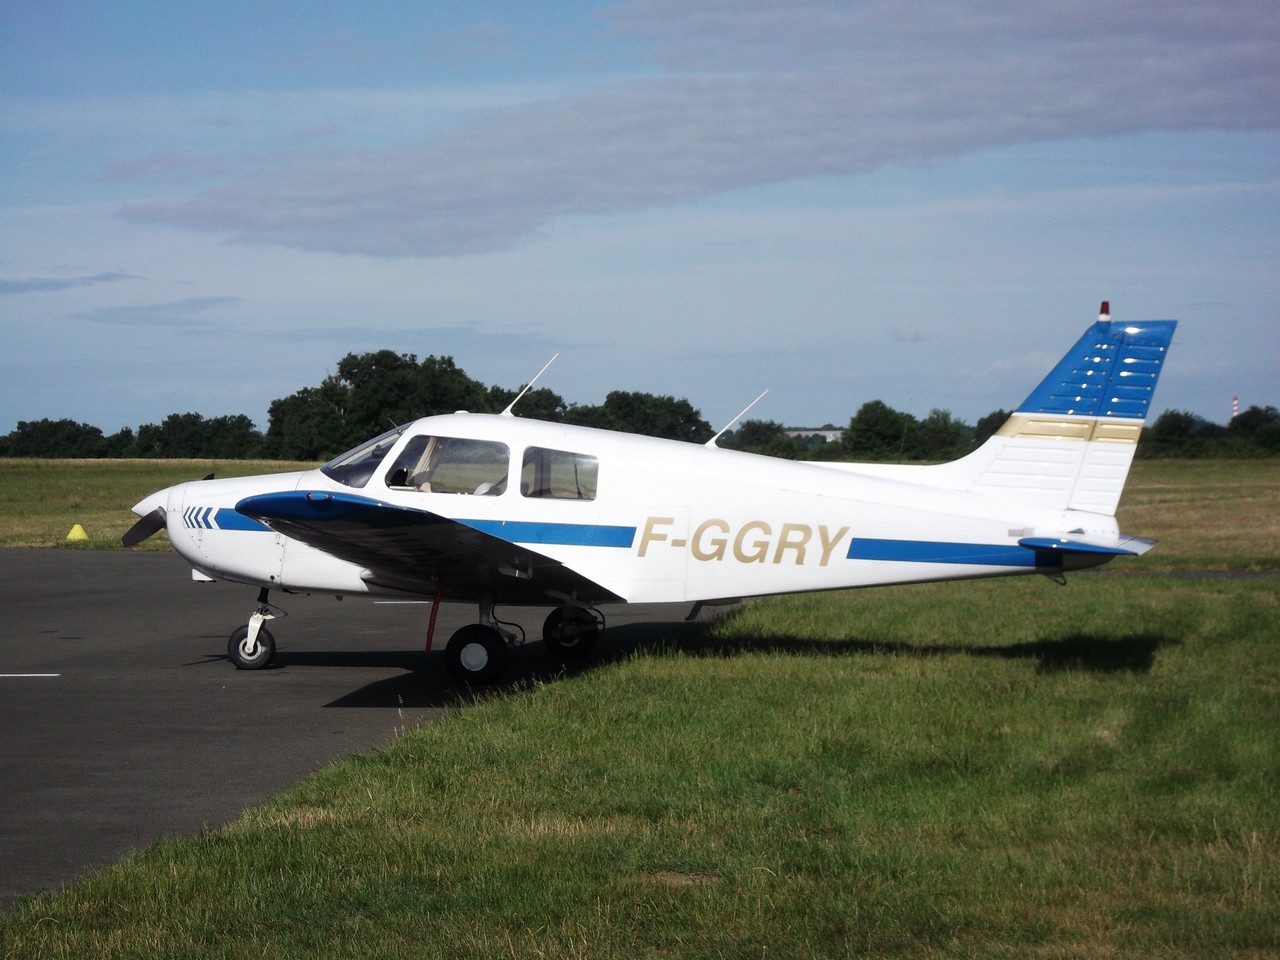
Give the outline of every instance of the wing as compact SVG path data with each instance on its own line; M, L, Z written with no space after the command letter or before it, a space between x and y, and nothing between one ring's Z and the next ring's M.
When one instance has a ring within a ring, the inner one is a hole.
M237 502L236 510L282 534L364 568L363 579L371 585L433 596L439 588L447 599L469 600L487 597L506 603L546 604L564 593L593 604L624 599L555 559L496 535L508 525L496 521L461 521L423 510L408 508L350 494L296 490L255 496ZM529 525L511 524L516 531Z

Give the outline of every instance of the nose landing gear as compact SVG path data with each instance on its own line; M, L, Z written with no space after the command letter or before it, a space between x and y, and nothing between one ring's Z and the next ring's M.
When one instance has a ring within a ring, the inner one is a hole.
M275 642L273 634L263 623L284 613L268 603L269 591L266 587L260 589L257 607L247 623L233 631L228 641L228 656L236 668L244 670L257 670L267 668L275 654Z

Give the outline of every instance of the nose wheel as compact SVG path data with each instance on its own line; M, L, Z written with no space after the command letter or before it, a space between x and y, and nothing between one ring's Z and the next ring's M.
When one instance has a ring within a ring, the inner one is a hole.
M249 640L250 626L242 625L232 632L228 645L228 655L238 670L254 670L263 669L268 666L275 653L275 641L273 635L267 628L260 626L255 641L251 644Z
M268 603L269 591L264 587L259 591L257 607L246 625L240 626L231 633L228 643L228 657L237 668L243 670L262 670L269 665L275 653L275 640L270 630L265 627L264 622L277 617L277 608Z

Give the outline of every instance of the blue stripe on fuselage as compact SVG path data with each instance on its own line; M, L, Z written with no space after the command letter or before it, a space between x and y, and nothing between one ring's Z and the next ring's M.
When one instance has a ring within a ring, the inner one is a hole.
M847 554L847 559L864 560L1032 567L1037 566L1037 551L1018 545L1008 545L854 538Z
M512 542L534 544L629 548L633 545L636 527L584 524L550 523L536 522L470 519L458 519L459 522L485 533Z
M257 529L260 525L245 514L262 516L269 519L306 522L342 521L347 524L364 525L381 529L426 523L461 524L483 533L514 543L630 548L637 529L633 526L557 523L451 517L425 510L392 504L362 496L336 491L307 491L297 490L258 495L246 498L237 504L240 523L253 523Z
M218 529L227 530L264 532L270 532L269 528L264 525L229 508L219 508L216 512L213 519Z

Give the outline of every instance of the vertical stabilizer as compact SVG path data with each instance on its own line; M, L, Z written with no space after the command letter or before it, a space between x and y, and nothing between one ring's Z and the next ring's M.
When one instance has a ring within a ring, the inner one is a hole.
M1076 509L1110 516L1114 515L1177 321L1166 320L1120 323L1109 320L1105 302L1103 313L982 449L956 463L975 469L969 489L1060 509Z

